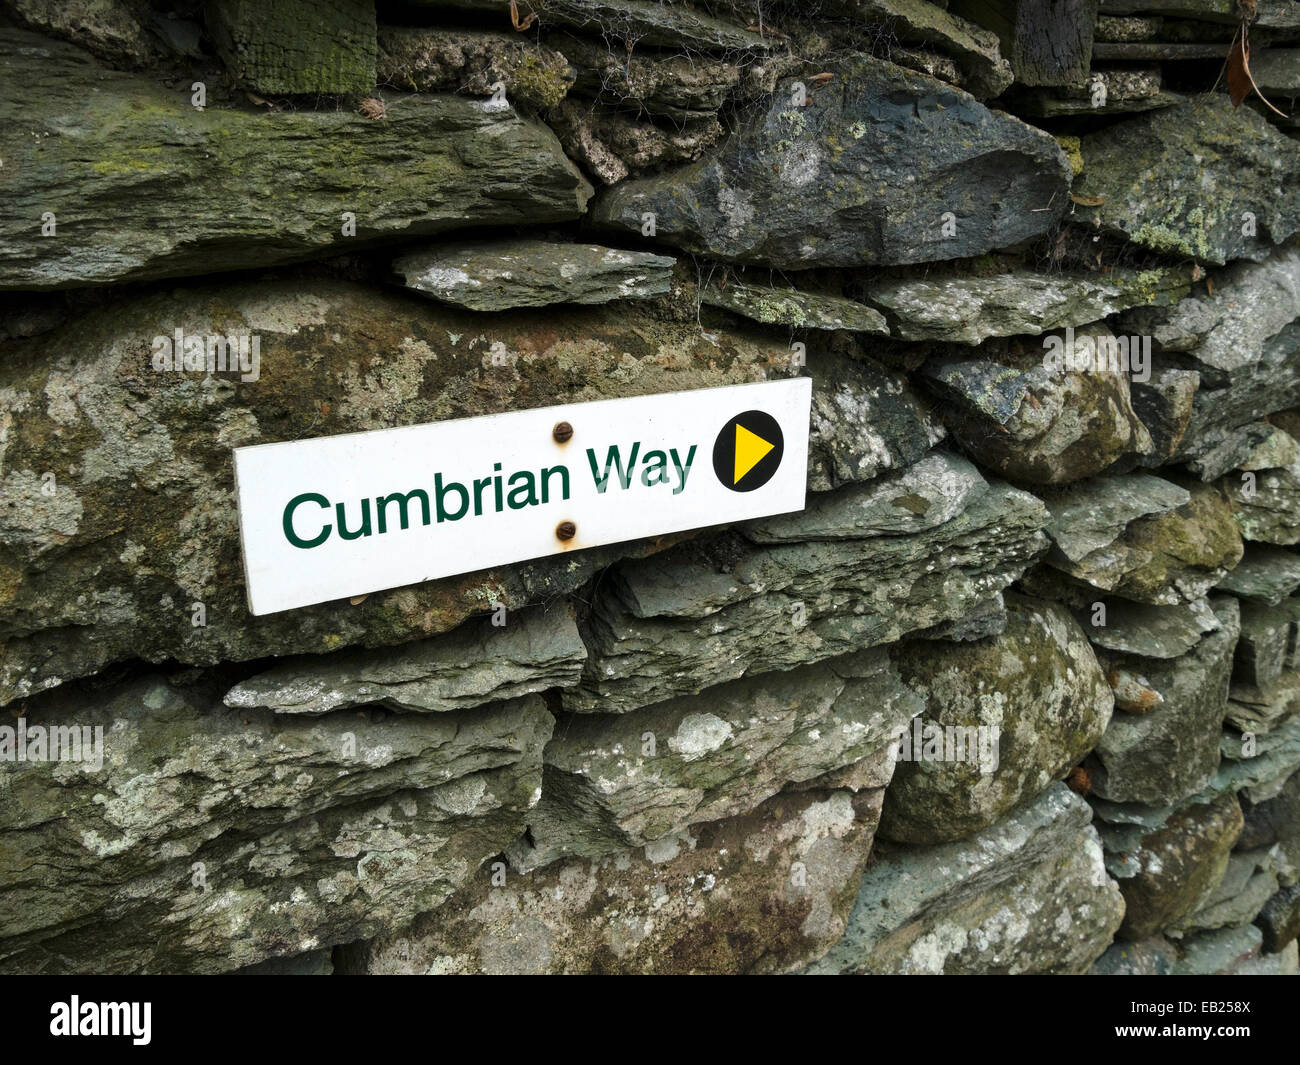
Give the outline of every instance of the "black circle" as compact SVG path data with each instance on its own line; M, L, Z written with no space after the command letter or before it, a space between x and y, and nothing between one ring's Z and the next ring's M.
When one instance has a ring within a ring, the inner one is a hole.
M728 420L717 435L713 450L713 468L718 479L727 489L738 492L748 492L760 488L770 480L780 466L784 450L783 433L777 420L762 410L749 410ZM737 481L735 475L736 429L737 425L772 445L771 449Z

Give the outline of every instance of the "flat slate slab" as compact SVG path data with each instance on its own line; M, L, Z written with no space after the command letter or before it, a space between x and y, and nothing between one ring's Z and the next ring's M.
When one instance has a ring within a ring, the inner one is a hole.
M440 247L403 256L394 263L394 271L405 278L404 286L441 301L479 311L496 311L561 303L596 304L619 300L652 298L669 292L675 259L646 252L627 251L596 245L566 244L540 240L523 239Z

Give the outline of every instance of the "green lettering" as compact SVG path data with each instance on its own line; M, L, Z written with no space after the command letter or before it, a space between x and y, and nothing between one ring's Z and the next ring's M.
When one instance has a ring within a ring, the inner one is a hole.
M323 544L328 538L333 528L327 522L316 537L305 541L296 535L293 525L293 514L297 507L304 503L313 502L327 510L331 505L329 499L318 493L303 493L290 500L283 513L282 524L286 539L294 546L301 549L309 549Z

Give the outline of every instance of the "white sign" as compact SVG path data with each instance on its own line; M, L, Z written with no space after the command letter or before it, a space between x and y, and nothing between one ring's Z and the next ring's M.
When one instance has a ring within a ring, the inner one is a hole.
M421 425L234 449L235 475L250 612L259 615L579 549L804 509L811 380L799 379L582 403Z

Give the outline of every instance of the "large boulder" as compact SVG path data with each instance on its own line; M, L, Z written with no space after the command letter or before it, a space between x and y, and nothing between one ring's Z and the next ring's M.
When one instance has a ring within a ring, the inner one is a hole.
M766 106L751 117L713 154L687 167L619 185L604 192L593 208L593 220L606 226L641 234L647 215L654 215L654 236L660 241L721 260L777 266L783 269L920 262L974 255L1039 236L1051 227L1065 208L1071 169L1053 138L1011 117L989 110L961 91L879 60L860 56L821 72L835 75L802 106L796 79L783 80ZM943 223L950 212L955 230Z
M1020 803L1035 797L1078 762L1098 742L1111 718L1114 698L1081 628L1063 606L1008 594L1006 630L999 636L963 644L914 641L899 645L896 656L901 676L925 701L925 713L914 723L910 757L901 760L886 795L880 834L891 840L916 844L933 844L963 839L991 825ZM962 752L948 737L977 737L982 730L994 739L996 755L984 762L985 745ZM924 740L933 725L945 739L931 748Z

